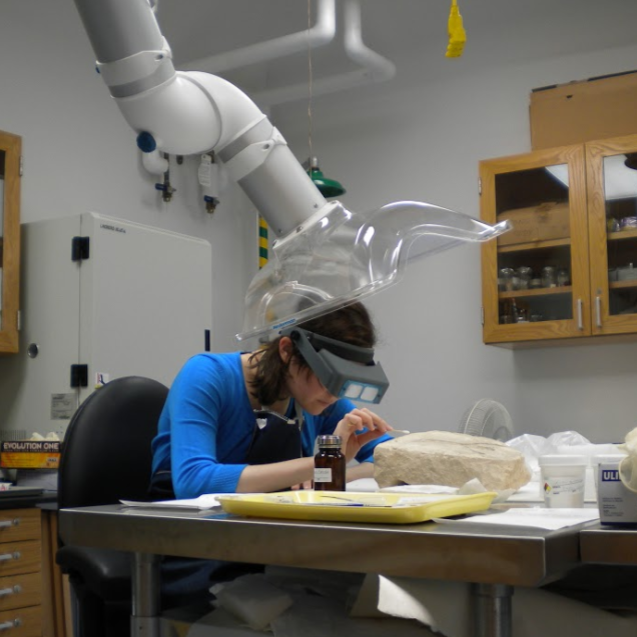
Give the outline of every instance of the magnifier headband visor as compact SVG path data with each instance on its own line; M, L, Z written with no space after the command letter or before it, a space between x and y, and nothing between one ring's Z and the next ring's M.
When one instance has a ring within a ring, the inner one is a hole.
M379 403L390 384L380 364L374 361L374 349L361 347L319 335L295 326L281 332L281 336L289 336L308 365L326 389L334 396L369 403Z

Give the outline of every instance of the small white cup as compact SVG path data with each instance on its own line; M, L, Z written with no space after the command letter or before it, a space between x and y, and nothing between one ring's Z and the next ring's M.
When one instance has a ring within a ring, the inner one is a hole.
M541 489L546 507L553 508L574 508L583 507L584 503L585 480L588 461L587 456L575 455L557 454L541 456L538 460L541 471Z

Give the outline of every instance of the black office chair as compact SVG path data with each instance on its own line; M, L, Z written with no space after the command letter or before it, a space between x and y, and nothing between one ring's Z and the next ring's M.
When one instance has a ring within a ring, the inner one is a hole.
M156 434L158 420L169 390L158 381L136 376L130 376L113 380L95 391L83 402L71 420L64 439L58 478L58 503L59 509L117 503L120 499L147 500L151 468L151 440ZM132 554L78 546L66 546L61 543L55 558L64 573L68 574L76 600L77 637L110 637L130 634Z

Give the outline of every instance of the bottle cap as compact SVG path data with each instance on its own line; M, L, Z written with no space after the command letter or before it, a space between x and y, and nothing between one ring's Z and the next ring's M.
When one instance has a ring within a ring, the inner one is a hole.
M340 436L332 435L320 435L317 439L317 444L321 447L340 447L342 443L342 440Z

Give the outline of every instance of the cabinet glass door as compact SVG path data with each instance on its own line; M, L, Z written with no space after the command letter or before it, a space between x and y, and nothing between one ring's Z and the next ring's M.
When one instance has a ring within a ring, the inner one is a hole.
M583 146L560 151L539 151L535 153L481 163L482 187L482 214L485 221L492 215L498 222L508 218L513 230L498 238L496 245L484 247L483 262L490 261L489 272L483 269L483 280L485 315L485 342L518 341L581 335L589 332L585 299L588 295L587 246Z
M532 169L500 174L495 176L496 202L496 213L499 219L509 218L514 228L499 241L497 259L499 302L498 323L503 324L564 320L573 318L571 275L571 251L569 209L568 167L565 163Z
M637 135L603 142L594 142L587 145L587 155L589 178L589 202L591 218L590 249L593 269L591 279L591 296L594 300L593 328L595 333L608 334L634 332L637 328Z

